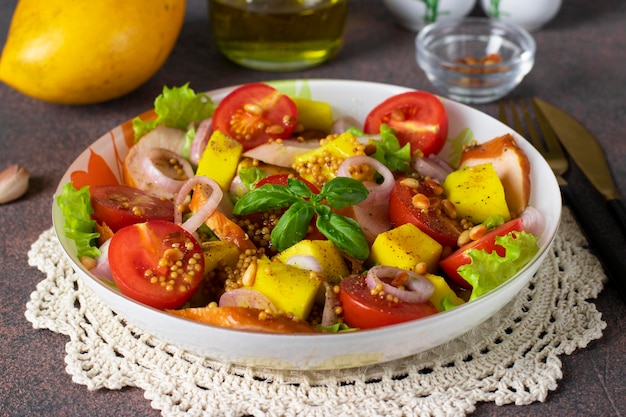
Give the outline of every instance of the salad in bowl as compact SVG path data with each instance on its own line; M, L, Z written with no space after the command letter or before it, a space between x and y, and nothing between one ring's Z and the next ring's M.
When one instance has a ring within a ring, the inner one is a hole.
M337 80L292 80L249 84L198 94L187 85L163 89L152 110L122 124L94 143L71 165L60 183L53 207L54 226L61 244L86 284L114 311L143 330L190 351L221 360L248 365L290 369L326 369L358 366L401 358L437 346L475 327L511 300L537 270L555 236L560 216L559 188L547 164L528 143L503 124L471 108L426 92L382 84Z

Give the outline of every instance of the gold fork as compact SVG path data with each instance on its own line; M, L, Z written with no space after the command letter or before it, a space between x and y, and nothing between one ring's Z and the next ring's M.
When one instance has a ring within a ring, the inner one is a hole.
M526 100L520 99L517 104L514 100L509 100L508 105L501 100L499 104L499 120L510 126L530 142L543 156L556 176L564 202L568 204L586 236L596 255L602 263L609 278L615 286L622 299L626 302L626 280L623 274L626 269L626 259L618 253L618 248L609 246L608 242L602 235L602 231L593 222L594 216L582 209L583 202L574 195L563 176L569 167L569 163L554 131L534 100Z

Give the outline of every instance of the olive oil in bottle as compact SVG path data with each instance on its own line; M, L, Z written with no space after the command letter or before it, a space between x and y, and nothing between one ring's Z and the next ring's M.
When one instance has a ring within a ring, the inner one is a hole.
M336 55L342 44L343 34L348 8L348 0L209 0L210 21L214 38L219 50L229 59L243 66L254 69L272 71L293 71L308 68L319 64Z

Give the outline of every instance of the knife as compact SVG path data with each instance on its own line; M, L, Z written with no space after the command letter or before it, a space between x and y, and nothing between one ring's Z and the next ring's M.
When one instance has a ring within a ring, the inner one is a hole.
M564 148L598 191L602 194L606 201L609 210L619 225L624 235L626 235L626 210L612 177L603 151L598 142L589 130L578 121L562 110L538 98L533 98L535 102L550 124Z
M596 140L586 128L566 113L536 97L533 100L541 113L548 122L555 132L557 137L581 169L588 177L592 183L605 198L610 211L618 220L624 233L626 221L624 207L615 186L602 150ZM623 301L626 302L626 277L624 273L626 269L626 250L611 245L594 222L593 213L584 212L583 206L571 188L565 182L560 184L563 200L568 204L603 266L609 279L614 285ZM600 188L595 184L600 184Z

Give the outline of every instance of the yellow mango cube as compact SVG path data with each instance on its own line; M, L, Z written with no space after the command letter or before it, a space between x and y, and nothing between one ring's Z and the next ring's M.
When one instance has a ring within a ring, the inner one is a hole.
M454 204L458 216L467 219L476 225L482 223L489 217L493 215L501 215L506 221L510 220L510 211L507 204L503 185L491 162L479 165L468 166L452 172L447 176L442 185L448 200Z
M253 283L250 288L258 291L267 296L277 309L286 313L291 313L295 316L302 319L306 319L310 312L317 293L322 281L322 277L313 272L279 262L275 262L265 259L258 259L256 276Z
M303 129L312 129L321 131L327 133L331 131L334 120L331 106L328 102L316 101L304 98L292 98L298 110L298 123L302 125Z
M433 284L435 289L433 294L430 298L430 300L436 308L440 311L444 311L443 302L448 296L449 302L456 306L462 305L465 301L456 295L456 294L450 287L444 278L435 274L427 273L424 278L428 279Z
M217 182L224 191L228 190L233 179L236 174L239 160L243 151L243 146L236 140L221 132L216 130L212 134L202 155L198 163L196 175L201 175L212 179Z
M436 272L439 260L442 252L442 245L423 232L413 224L408 223L378 235L375 240L371 248L371 260L374 264L391 266L407 270L413 270L416 265L421 262L425 262L428 266L428 272Z
M237 246L231 242L223 241L209 241L202 244L205 268L205 275L207 274L219 266L229 266L234 267L238 263L240 252Z
M322 270L320 274L326 282L335 283L339 282L341 278L349 275L349 271L339 251L332 242L325 240L303 240L276 255L275 258L284 263L290 258L297 255L307 256L311 256L315 258L319 261Z
M346 132L336 137L330 136L320 141L320 147L297 156L293 167L299 175L303 177L317 186L321 186L335 177L337 169L346 158L357 155L365 155L365 146L358 141L355 136L348 132Z

